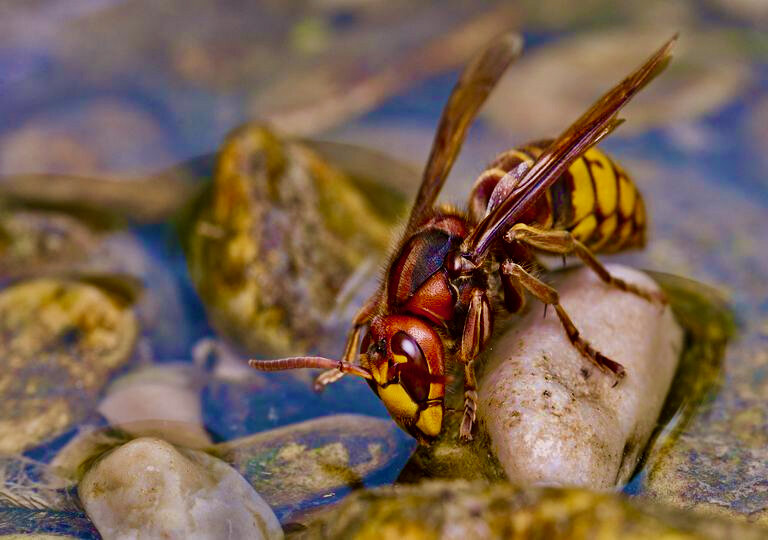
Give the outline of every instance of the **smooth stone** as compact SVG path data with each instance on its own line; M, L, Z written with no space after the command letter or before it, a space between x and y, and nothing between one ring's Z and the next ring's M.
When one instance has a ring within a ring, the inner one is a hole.
M148 366L117 379L108 388L105 397L99 405L98 410L108 421L111 426L116 426L135 436L156 436L174 444L195 448L205 447L213 442L203 426L201 400L200 392L204 383L204 374L194 366L187 363L176 362Z
M627 497L621 494L592 492L578 488L519 488L505 482L428 481L414 486L391 486L357 492L326 513L320 516L292 538L314 539L354 538L359 540L376 538L463 540L479 538L536 538L559 539L630 538L638 540L655 540L660 538L713 539L764 539L768 530L727 520L712 518L703 519L698 515Z
M335 502L351 490L366 485L374 485L393 481L415 446L415 441L401 432L391 420L352 414L338 414L298 423L216 445L212 451L236 468L265 499L283 521L310 507Z
M139 104L109 97L88 100L58 101L55 105L31 117L24 118L21 125L0 138L0 174L28 173L33 172L58 173L96 177L117 172L151 171L156 168L174 162L167 133L148 110L141 108Z
M130 299L110 289L78 280L45 278L20 282L0 291L0 454L12 454L23 451L61 433L87 416L96 406L98 395L111 373L129 360L138 332L138 325Z
M748 86L751 79L750 66L743 47L723 29L695 30L670 21L667 26L655 24L651 27L637 24L598 32L578 33L525 52L519 62L502 79L481 113L495 127L515 137L522 135L528 140L550 137L564 128L570 119L578 117L595 98L624 77L627 73L676 32L682 34L673 52L674 58L666 71L633 102L627 106L627 116L631 121L611 135L620 137L661 127L678 128L720 108L735 98ZM714 73L710 68L713 62L725 67L722 73ZM584 81L577 85L569 83L575 80Z
M267 504L240 475L224 462L200 451L177 448L162 440L151 438L138 438L126 444L106 455L87 472L77 490L87 513L105 539L129 539L156 538L179 539L235 538L280 539L283 535L279 522Z
M556 280L561 302L584 337L598 350L625 367L627 376L614 387L615 377L602 372L587 360L570 344L552 308L542 320L540 305L536 305L494 342L485 358L479 378L478 422L489 433L491 446L509 480L520 485L567 485L606 489L624 484L635 469L658 418L675 372L682 347L682 331L669 308L605 285L590 269L580 268ZM610 265L609 270L618 277L649 290L658 291L658 285L647 275L625 267Z

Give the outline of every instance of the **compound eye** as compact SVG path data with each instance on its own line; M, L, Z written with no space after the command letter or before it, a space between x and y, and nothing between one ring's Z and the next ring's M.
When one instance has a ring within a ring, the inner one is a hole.
M398 361L396 365L401 385L414 401L423 402L428 398L430 385L430 376L427 363L422 350L416 341L406 333L399 330L392 338L390 343L391 351Z

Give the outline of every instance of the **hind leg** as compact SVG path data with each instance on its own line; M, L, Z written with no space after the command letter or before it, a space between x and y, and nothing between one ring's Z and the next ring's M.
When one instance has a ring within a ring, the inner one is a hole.
M606 283L619 289L639 296L649 301L666 302L665 296L661 292L649 291L638 287L612 275L583 243L573 237L569 231L559 230L543 230L523 224L516 224L508 232L504 238L509 242L519 242L548 253L567 255L576 255Z
M616 378L616 382L625 376L625 370L622 365L610 359L592 347L590 343L584 339L559 301L559 295L555 289L528 273L520 265L508 260L502 264L502 272L512 280L516 281L540 301L549 305L553 305L560 321L570 341L579 352L603 371L611 374Z

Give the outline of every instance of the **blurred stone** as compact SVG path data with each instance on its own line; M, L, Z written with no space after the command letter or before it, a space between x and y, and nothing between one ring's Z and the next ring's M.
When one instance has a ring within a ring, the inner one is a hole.
M215 445L214 452L241 472L283 520L311 507L336 501L352 489L392 481L416 443L401 432L391 420L348 414L323 417Z
M136 318L130 306L135 299L118 294L115 288L104 289L89 283L63 279L39 279L18 283L0 292L0 404L0 454L10 454L22 451L62 432L79 421L95 408L97 396L111 373L129 359L138 331Z
M627 376L617 384L613 376L602 372L582 356L570 343L553 309L543 320L535 304L527 316L516 322L491 345L478 375L478 419L489 434L492 448L511 482L521 485L571 485L605 489L623 485L634 471L658 418L675 372L682 348L682 333L669 308L606 285L587 267L566 275L556 285L562 303L582 335L599 351L625 367ZM627 267L607 266L611 274L647 290L658 291L658 286L648 277Z
M581 115L595 100L639 65L667 39L677 32L681 34L673 52L673 59L666 71L627 106L625 116L631 119L612 136L634 134L654 128L670 126L715 112L735 98L747 86L751 77L750 66L743 54L744 44L734 35L725 31L703 31L696 28L681 28L667 22L660 22L650 26L626 27L618 30L582 33L533 50L512 67L491 96L483 111L485 118L499 129L514 136L518 143L552 137L561 132ZM721 69L711 70L712 64L717 64Z
M77 491L89 516L105 539L122 538L146 539L157 538L179 539L234 538L278 539L284 537L280 525L271 509L240 475L223 462L202 452L176 448L160 439L140 438L126 444L106 455L87 472Z
M615 493L596 493L574 488L518 488L506 483L481 483L433 481L410 486L391 486L356 493L291 537L304 539L347 538L360 540L378 538L409 540L423 539L462 540L473 538L534 538L561 539L626 538L654 540L660 538L713 539L755 539L765 537L768 530L713 518L703 519L696 515L673 510L645 501L639 502Z
M768 21L768 5L761 0L708 0L707 4L727 17L732 18L737 18L743 22L752 24L758 27L764 28L764 24Z
M118 427L134 436L155 436L177 445L193 448L200 448L208 445L212 442L203 425L200 395L204 374L192 365L180 362L148 366L117 379L108 387L106 395L99 405L98 410L108 421L110 425Z
M120 285L113 280L112 285L134 287L137 298L135 308L145 336L151 339L156 354L180 354L186 350L188 329L177 283L168 266L154 256L135 235L117 228L115 217L107 213L84 208L61 208L45 209L45 203L40 208L37 201L26 201L0 206L0 282L11 279L61 275L89 276L91 280L107 284L103 276L121 273Z
M201 198L185 240L191 277L204 303L211 322L218 332L249 352L263 354L299 354L313 347L332 353L348 325L350 306L360 305L376 286L374 272L389 244L393 224L404 209L404 198L387 186L367 185L365 192L349 178L300 144L281 139L267 128L247 125L233 133L225 142L219 154L218 165L210 193Z
M131 436L124 431L114 428L98 428L88 425L78 427L77 431L57 452L49 463L49 472L46 477L46 483L61 488L70 488L77 485L96 460L110 451L132 440Z
M61 213L29 210L13 210L0 208L0 278L15 278L36 273L47 273L73 266L99 246L100 234L75 217Z
M96 177L117 173L130 173L149 172L159 167L169 165L173 160L167 137L163 130L150 115L133 104L112 97L102 97L70 103L58 103L56 107L28 119L18 128L3 135L0 141L0 174L6 175L20 173L53 173Z

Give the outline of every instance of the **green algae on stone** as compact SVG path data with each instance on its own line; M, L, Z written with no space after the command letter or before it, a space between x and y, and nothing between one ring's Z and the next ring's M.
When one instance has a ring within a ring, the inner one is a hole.
M621 538L626 539L752 539L763 538L768 530L724 520L703 519L696 515L669 509L644 501L640 502L615 493L599 493L573 488L518 488L506 483L481 483L433 481L411 486L393 486L357 492L310 524L307 529L294 534L291 538L313 539L340 538L361 540L374 539L413 540L419 539L464 540L471 538L496 539L530 538L565 539Z
M338 335L328 336L326 325L345 300L338 294L348 292L351 282L366 278L354 274L366 260L371 271L382 261L389 244L395 213L378 211L379 202L370 199L351 179L299 143L284 140L265 127L247 125L231 134L221 148L212 186L196 205L192 225L185 240L191 277L218 332L249 351L270 354L300 353L310 347L323 347L323 336L338 344Z
M282 517L307 508L336 500L350 489L360 488L377 475L399 467L404 463L414 445L390 420L350 414L323 417L275 429L213 446L212 451L237 469Z
M83 281L47 278L20 282L0 291L0 454L11 454L22 451L62 432L82 419L95 408L97 396L112 372L129 360L139 328L131 305L132 299Z
M655 441L646 456L646 461L651 464L674 443L678 435L704 402L713 400L716 392L722 381L722 366L726 345L735 332L734 314L720 292L697 281L659 272L650 272L651 276L658 282L669 298L676 318L686 331L685 344L677 371L660 416Z
M768 416L766 412L767 378L765 373L768 357L763 345L751 339L739 339L728 347L726 358L726 378L717 396L702 403L694 416L669 445L665 446L650 466L644 485L646 496L680 507L694 509L702 514L723 515L768 525ZM754 370L751 374L743 372L748 366Z

